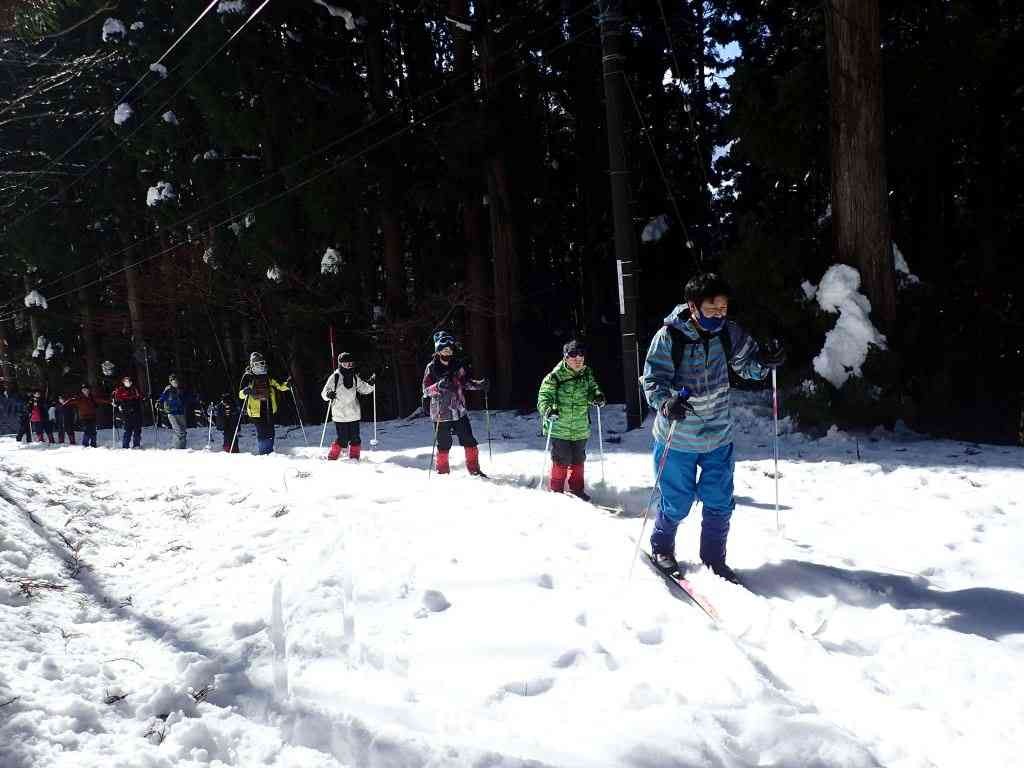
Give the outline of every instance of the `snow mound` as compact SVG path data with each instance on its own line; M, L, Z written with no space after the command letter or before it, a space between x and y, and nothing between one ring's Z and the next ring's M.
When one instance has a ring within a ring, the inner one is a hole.
M114 18L107 18L104 22L101 33L102 41L105 42L122 39L127 36L127 30L124 24L121 20Z
M642 231L641 238L642 242L647 243L659 242L670 229L670 220L667 214L661 214L648 222Z
M132 117L133 113L132 107L126 103L121 103L116 108L114 116L114 123L119 126L122 125Z
M334 248L327 248L321 261L321 274L325 275L332 274L338 274L340 269L341 263L340 255Z
M814 370L837 388L842 387L851 375L860 377L871 344L883 350L886 346L885 337L875 328L870 319L871 306L869 300L859 292L860 276L857 270L847 265L837 264L826 272L815 291L819 305L824 311L839 315L836 325L826 336L823 349L813 360Z
M169 182L161 181L148 189L147 196L147 206L151 207L155 207L167 202L173 202L177 197L173 187Z
M35 308L48 309L48 303L45 297L37 290L33 289L24 297L24 303L27 308Z
M334 6L329 4L323 0L314 0L315 3L324 7L332 17L339 17L343 19L347 30L352 31L356 30L356 25L354 17L352 13L346 9Z

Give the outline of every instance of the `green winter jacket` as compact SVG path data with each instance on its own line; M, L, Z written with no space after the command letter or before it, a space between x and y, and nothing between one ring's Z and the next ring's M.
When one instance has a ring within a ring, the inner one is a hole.
M557 408L560 417L551 428L551 437L566 440L586 440L590 434L590 419L589 410L594 401L604 397L589 366L585 367L578 373L569 368L563 359L543 380L538 395L537 408L543 420L543 433L547 436L549 423L546 417L551 408Z

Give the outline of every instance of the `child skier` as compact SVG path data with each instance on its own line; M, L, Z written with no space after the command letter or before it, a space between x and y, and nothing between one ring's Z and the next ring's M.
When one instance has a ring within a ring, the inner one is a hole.
M83 383L80 389L80 394L67 401L66 405L73 408L77 411L83 434L82 441L83 447L97 447L96 423L97 419L97 406L101 404L109 404L111 400L98 394L94 395L88 383Z
M175 449L185 449L187 444L187 415L189 406L193 404L193 396L181 388L177 376L172 373L169 377L167 386L163 391L159 399L159 407L164 411L175 437Z
M780 343L774 342L761 349L744 330L727 318L730 287L720 276L711 273L698 275L686 283L684 299L665 319L663 328L655 334L646 357L642 381L646 398L658 414L653 425L655 473L664 461L661 477L661 499L650 544L656 566L670 572L679 570L674 554L677 526L688 514L695 499L703 501L700 558L718 576L736 582L738 577L726 563L726 545L734 503L733 488L734 462L730 400L729 368L744 379L763 380L769 369L782 365L786 357Z
M277 391L290 391L289 380L282 383L269 376L266 360L262 354L255 352L250 355L250 363L243 380L243 388L239 393L239 399L244 400L244 411L257 427L257 455L273 454L275 437L275 423L274 418L278 409Z
M606 401L590 367L585 362L585 346L577 339L564 344L562 361L543 379L538 395L537 408L543 419L543 433L550 436L552 464L549 485L552 491L563 493L567 480L570 493L586 501L591 498L584 490L584 466L587 442L590 435L590 406L602 407Z
M440 330L434 336L435 353L425 370L422 385L423 394L430 399L430 418L435 423L437 451L436 470L438 474L449 474L449 453L454 432L465 451L466 467L471 475L485 476L480 467L478 445L473 435L465 400L465 390L489 390L488 379L471 379L468 363L455 356L456 340L451 334Z
M33 433L37 442L44 442L44 435L48 433L50 443L54 442L52 431L47 429L49 417L48 411L49 407L43 395L42 390L38 388L32 392L28 403L29 417Z
M337 437L329 451L328 460L336 460L344 447L348 446L349 459L359 460L361 448L360 428L361 408L357 395L370 395L374 390L374 374L364 381L356 372L354 356L350 353L344 352L337 357L338 367L328 378L322 391L322 400L331 403L330 411Z
M236 453L240 452L236 435L241 414L241 408L229 393L224 393L221 397L220 402L214 407L213 417L218 429L223 432L223 452Z
M127 449L131 441L131 448L141 448L141 433L143 413L141 392L134 386L132 377L127 375L122 378L121 385L116 388L113 393L113 398L116 408L120 414L123 422L122 448Z

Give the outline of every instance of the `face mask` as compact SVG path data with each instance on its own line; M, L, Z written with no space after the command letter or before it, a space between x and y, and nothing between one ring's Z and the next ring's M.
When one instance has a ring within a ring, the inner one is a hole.
M696 319L701 329L709 333L715 333L721 330L725 324L726 318L724 317L717 318L707 317L698 309Z

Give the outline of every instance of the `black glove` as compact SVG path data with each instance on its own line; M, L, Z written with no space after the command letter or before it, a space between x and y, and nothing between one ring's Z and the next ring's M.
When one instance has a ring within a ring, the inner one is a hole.
M661 415L670 420L681 420L685 419L687 412L693 407L688 404L688 396L678 394L667 399L661 404L660 411Z
M773 369L780 367L786 362L786 352L780 339L773 338L766 341L760 346L759 353L759 362L764 366Z
M336 399L336 394L335 390L328 390L327 395L328 399L332 401Z
M547 410L546 419L553 422L559 420L560 416L559 409L556 407L552 407Z
M592 402L593 405L599 408L604 407L607 403L607 399L602 395L598 395Z
M249 385L242 389L246 396L250 396L252 392L252 387L253 386Z

